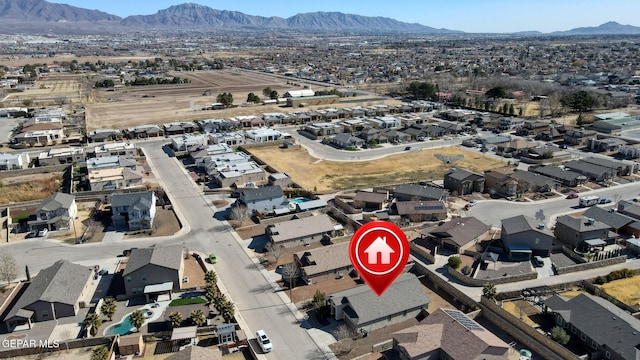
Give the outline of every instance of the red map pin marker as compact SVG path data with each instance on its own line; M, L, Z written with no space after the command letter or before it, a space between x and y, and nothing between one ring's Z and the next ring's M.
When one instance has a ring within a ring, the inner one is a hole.
M352 265L368 285L378 296L382 295L393 282L403 271L408 259L410 250L409 244L405 234L398 226L386 221L375 221L367 223L358 229L350 240L349 252Z

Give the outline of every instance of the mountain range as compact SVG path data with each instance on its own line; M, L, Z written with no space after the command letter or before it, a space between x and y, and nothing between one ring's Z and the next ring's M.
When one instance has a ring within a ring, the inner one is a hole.
M384 17L373 17L333 12L315 12L298 14L288 18L255 16L236 11L219 10L193 3L171 6L151 15L136 15L123 18L100 11L49 2L44 0L0 0L0 32L9 33L40 33L44 32L71 33L112 33L133 30L198 30L202 31L221 30L281 30L335 32L395 32L437 34L455 34L464 32L447 29L439 29L415 23L407 23ZM609 22L596 27L583 27L560 32L555 32L547 35L559 35L640 34L640 27ZM538 32L521 32L516 35L530 35L543 34Z

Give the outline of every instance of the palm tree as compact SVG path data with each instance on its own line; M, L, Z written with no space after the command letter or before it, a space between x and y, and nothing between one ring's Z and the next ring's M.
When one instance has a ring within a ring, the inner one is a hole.
M93 350L90 357L90 360L108 360L109 350L106 346L102 345L95 348Z
M170 314L169 318L171 325L172 328L175 328L180 327L181 323L182 325L183 318L181 313L176 311Z
M89 328L90 330L90 335L92 336L96 336L98 332L99 328L102 324L103 322L99 315L95 313L88 313L83 323L85 327Z
M214 298L213 300L214 306L217 310L221 311L222 305L223 307L225 300L226 302L226 296L223 294L219 292L218 292Z
M205 318L204 314L201 309L196 309L191 312L190 319L194 326L202 326L205 322Z
M220 311L225 321L225 322L230 323L233 319L235 311L235 307L233 303L229 301L225 301Z
M492 283L486 283L484 286L482 291L484 296L492 300L494 299L497 293L497 291L496 286Z
M112 321L114 315L117 309L117 304L114 298L106 298L100 309L101 313L108 317L109 321Z
M218 290L213 287L205 286L205 288L204 295L207 300L209 303L211 305L216 296L219 292Z
M207 284L211 284L215 285L217 282L217 274L213 271L210 270L205 273L205 283Z
M143 312L140 310L134 310L130 315L130 321L131 323L136 329L139 332L145 320L145 316Z

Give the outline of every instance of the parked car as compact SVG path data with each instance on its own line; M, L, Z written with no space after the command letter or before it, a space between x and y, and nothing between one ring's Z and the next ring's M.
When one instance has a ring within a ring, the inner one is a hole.
M476 205L477 203L477 201L475 200L471 200L466 204L471 207Z
M573 199L578 198L578 194L576 193L572 193L568 195L567 194L566 199Z
M533 264L534 262L535 266L540 267L544 266L544 261L542 257L538 256L534 256L533 259Z
M267 353L271 351L272 349L272 344L269 338L266 334L264 330L259 330L256 332L257 340L263 352Z
M37 236L39 237L43 237L47 235L48 234L48 230L49 229L45 228L38 231Z
M210 253L212 254L209 254L209 262L212 264L216 264L217 262L217 258L215 254L214 253Z
M612 202L612 200L607 198L601 198L599 202L601 204L607 204Z

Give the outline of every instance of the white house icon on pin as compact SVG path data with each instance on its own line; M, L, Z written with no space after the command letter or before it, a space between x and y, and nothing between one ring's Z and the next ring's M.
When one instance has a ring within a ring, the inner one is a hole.
M380 254L380 264L390 264L391 262L390 255L396 251L388 245L386 241L386 237L377 237L364 251L368 256L368 263L372 265L378 264L378 254Z

